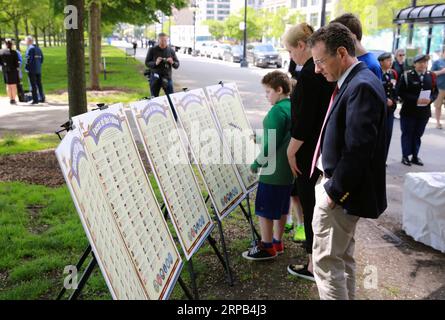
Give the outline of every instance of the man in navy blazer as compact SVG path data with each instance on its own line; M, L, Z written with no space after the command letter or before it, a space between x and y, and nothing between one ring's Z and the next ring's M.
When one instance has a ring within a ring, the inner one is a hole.
M316 165L323 173L323 179L316 189L317 202L313 220L314 241L313 248L314 274L321 299L355 299L355 287L354 234L359 218L378 218L387 208L385 170L386 142L386 96L380 81L367 67L355 57L354 39L349 29L338 23L332 23L314 33L310 40L311 49L315 64L315 71L324 75L328 81L337 83L320 136L318 145L313 158L312 171Z

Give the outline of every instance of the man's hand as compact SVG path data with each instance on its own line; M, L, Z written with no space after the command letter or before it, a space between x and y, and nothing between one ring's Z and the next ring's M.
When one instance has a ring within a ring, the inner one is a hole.
M431 100L429 99L418 99L418 100L417 104L420 105L426 105L430 104Z
M163 58L162 57L158 57L156 60L156 65L159 65L163 60Z
M388 107L392 107L394 104L392 100L388 98L387 101L387 103Z
M174 61L170 56L168 59L167 57L167 62L172 65L174 62Z
M295 178L298 174L300 175L302 174L297 165L296 158L296 154L303 143L302 141L299 141L293 138L292 138L287 149L287 152L288 162L293 175Z
M299 169L297 165L296 158L295 154L293 155L288 155L288 160L293 176L295 176L295 177L302 174L302 173Z
M327 198L328 205L331 210L335 209L336 205L336 203L327 195L326 194Z

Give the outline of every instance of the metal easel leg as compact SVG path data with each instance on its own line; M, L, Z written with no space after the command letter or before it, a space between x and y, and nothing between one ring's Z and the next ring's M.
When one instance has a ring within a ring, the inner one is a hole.
M76 269L79 270L80 270L83 264L89 255L92 251L91 245L88 245L88 246L84 252L76 265ZM63 288L62 288L59 294L56 299L57 300L61 300L67 289L65 287Z

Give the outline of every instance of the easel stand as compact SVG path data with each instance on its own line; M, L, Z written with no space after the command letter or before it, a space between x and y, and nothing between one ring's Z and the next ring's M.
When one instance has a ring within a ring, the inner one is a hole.
M91 259L81 277L76 289L72 292L68 299L69 300L77 300L88 280L98 263L95 256L93 251L91 245L88 246L77 263L76 266L76 270L80 270L90 254L91 254ZM178 282L185 294L189 300L199 299L198 293L196 285L196 281L192 279L193 291L195 296L192 295L186 285L182 278L179 275ZM70 120L60 126L64 128L55 132L55 133L62 141L61 133L66 132L73 130L73 124L71 118ZM57 297L56 300L61 300L68 289L62 288ZM194 279L193 265L190 260L189 268L190 276ZM103 110L108 107L104 104L98 104L98 109Z

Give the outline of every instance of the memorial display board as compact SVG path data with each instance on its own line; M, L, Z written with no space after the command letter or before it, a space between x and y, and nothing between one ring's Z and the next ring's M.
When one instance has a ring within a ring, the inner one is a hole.
M187 155L186 151L182 143L178 129L169 105L167 97L163 97L132 103L130 108L143 141L145 150L163 196L167 208L181 244L188 260L197 250L213 229L213 223Z
M120 299L168 299L182 268L182 261L156 199L143 166L126 117L122 105L114 105L103 111L97 110L73 118L74 130L66 136L56 151L57 156L68 186L85 230L113 298Z
M209 192L210 197L220 220L232 211L245 198L245 191L242 186L241 179L238 175L229 152L225 147L221 136L211 112L208 101L203 89L198 89L187 92L182 92L171 95L172 102L178 115L178 119L185 132L191 151L197 163L205 184Z
M258 175L251 173L250 168L251 163L249 163L247 155L253 151L253 159L254 161L256 147L252 137L254 132L247 118L239 92L235 83L229 83L222 85L218 85L206 87L206 90L211 102L210 104L223 137L230 150L231 155L242 179L244 186L249 192L254 189L258 181Z

